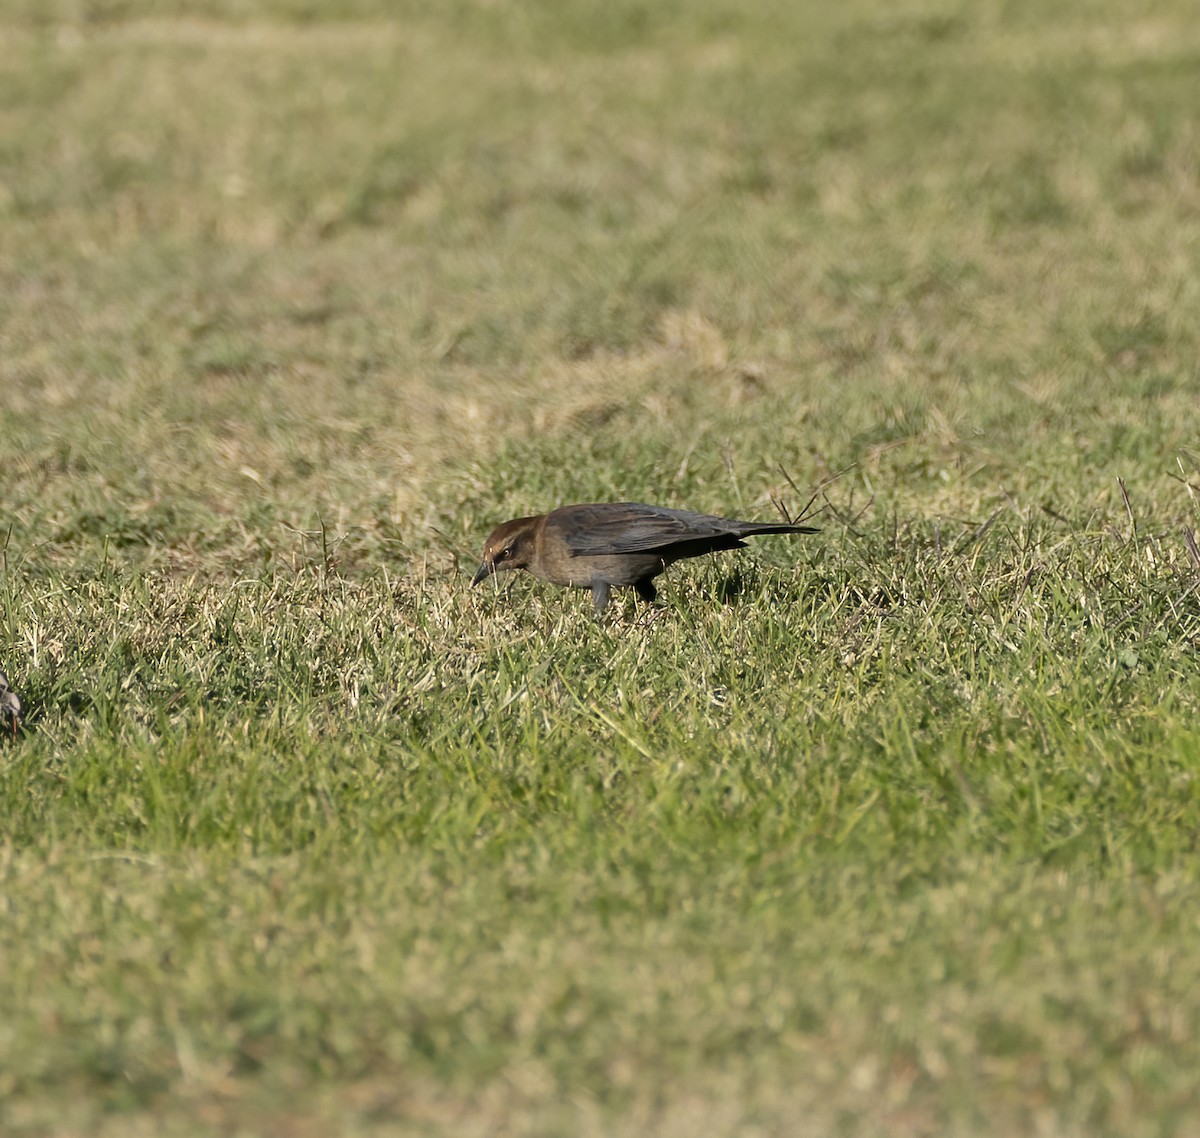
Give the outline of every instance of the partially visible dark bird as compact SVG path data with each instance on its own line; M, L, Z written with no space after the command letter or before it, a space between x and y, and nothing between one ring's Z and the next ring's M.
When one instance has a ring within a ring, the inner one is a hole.
M6 674L0 670L0 724L6 719L11 719L12 728L14 735L19 724L19 718L22 705L17 695L9 686Z
M495 528L485 543L482 562L472 581L474 585L495 574L521 568L555 585L591 589L597 615L605 609L613 586L633 586L642 600L652 602L658 594L653 579L676 561L719 551L746 547L743 538L764 534L815 533L816 528L788 523L743 521L637 503L604 503L564 506L547 514L510 520Z

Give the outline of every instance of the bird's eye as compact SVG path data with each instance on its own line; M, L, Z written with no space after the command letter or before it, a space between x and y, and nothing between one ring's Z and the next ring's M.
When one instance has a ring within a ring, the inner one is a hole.
M512 551L512 547L507 547L500 550L495 556L494 560L498 561L503 560L511 556Z

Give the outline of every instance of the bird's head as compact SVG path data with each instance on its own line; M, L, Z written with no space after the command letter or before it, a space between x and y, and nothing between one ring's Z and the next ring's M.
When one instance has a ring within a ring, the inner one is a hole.
M504 523L494 529L485 542L482 561L471 583L475 585L490 576L507 571L526 568L533 557L536 524L541 521L541 517L518 518Z

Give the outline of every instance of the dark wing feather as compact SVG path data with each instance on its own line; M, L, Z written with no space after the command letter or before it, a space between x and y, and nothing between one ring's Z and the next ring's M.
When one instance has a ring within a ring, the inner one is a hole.
M567 507L549 514L548 523L558 528L570 553L575 556L648 552L687 542L701 541L731 536L742 537L760 533L810 532L809 528L777 523L746 522L638 503L603 503Z

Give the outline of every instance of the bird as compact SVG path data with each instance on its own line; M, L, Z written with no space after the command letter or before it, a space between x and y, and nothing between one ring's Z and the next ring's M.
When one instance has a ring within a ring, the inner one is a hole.
M739 520L633 502L568 505L544 514L512 519L496 527L485 541L482 562L472 580L473 586L497 574L521 569L555 585L591 589L596 616L608 606L613 586L632 586L643 601L651 604L658 594L653 579L676 561L724 550L745 548L745 537L767 534L803 534L819 532L815 527L785 523Z
M16 693L9 687L8 678L4 672L0 670L0 722L3 722L4 718L10 718L14 737L20 721L21 702Z

